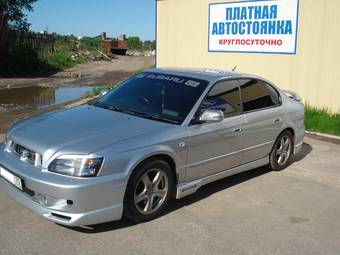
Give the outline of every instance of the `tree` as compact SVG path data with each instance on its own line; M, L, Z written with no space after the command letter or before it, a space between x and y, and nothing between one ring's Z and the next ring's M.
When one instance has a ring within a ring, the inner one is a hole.
M140 50L142 47L142 43L139 37L128 37L127 41L128 47L131 50Z
M30 25L27 20L26 16L24 12L25 10L29 11L33 11L33 7L31 6L38 0L0 0L0 20L3 20L0 30L3 31L4 27L8 27L21 30L28 30Z
M156 44L155 40L153 41L147 40L145 41L144 41L143 45L143 49L146 50L150 51L155 50L156 46Z

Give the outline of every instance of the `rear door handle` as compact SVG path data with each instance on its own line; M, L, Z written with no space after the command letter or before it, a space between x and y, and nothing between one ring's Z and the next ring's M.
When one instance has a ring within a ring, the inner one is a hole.
M241 133L242 132L242 128L237 128L232 131L235 133Z
M275 125L276 124L281 122L281 118L278 118L274 120Z

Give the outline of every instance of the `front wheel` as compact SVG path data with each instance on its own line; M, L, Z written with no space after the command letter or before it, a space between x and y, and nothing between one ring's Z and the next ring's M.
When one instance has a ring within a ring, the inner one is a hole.
M272 151L270 155L270 164L269 164L272 170L276 170L277 171L281 170L285 168L289 165L290 161L293 151L293 138L291 132L287 131L284 131L278 138L275 143L273 147Z
M129 180L124 201L124 215L135 222L144 222L158 217L166 207L170 199L173 188L173 173L168 163L160 159L156 159L145 163L134 171Z

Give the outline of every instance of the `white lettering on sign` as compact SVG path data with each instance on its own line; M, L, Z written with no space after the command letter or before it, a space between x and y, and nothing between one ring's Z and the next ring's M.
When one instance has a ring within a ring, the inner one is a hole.
M214 52L233 52L268 53L295 54L296 50L298 25L298 12L299 0L261 0L257 1L250 1L223 3L215 3L209 5L209 51Z

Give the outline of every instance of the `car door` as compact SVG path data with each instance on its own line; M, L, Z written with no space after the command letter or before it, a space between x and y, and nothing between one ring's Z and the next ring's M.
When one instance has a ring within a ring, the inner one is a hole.
M273 145L280 132L280 128L283 122L283 113L281 105L281 98L275 88L263 81L255 79L240 79L241 95L244 115L245 117L245 124L243 130L245 140L244 141L244 148L242 156L242 164L261 159L269 155Z
M195 123L189 126L188 153L188 163L186 179L188 181L194 180L206 176L237 166L241 163L241 152L243 145L242 127L245 121L242 114L239 83L237 80L222 81L213 86L208 95L202 103L199 113L203 112L206 109L217 109L223 111L225 117L223 121L215 123Z

